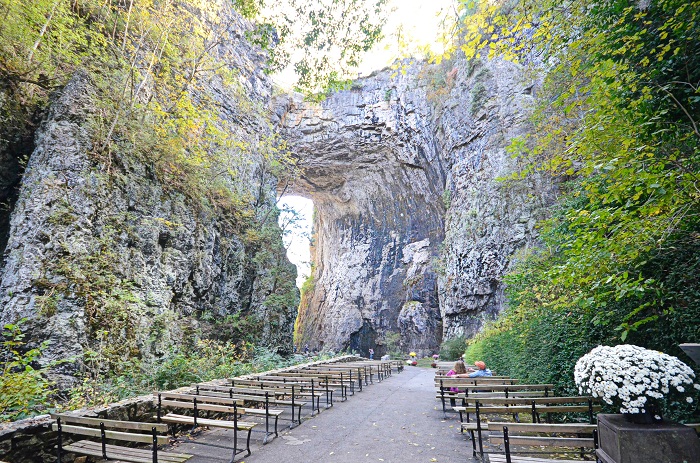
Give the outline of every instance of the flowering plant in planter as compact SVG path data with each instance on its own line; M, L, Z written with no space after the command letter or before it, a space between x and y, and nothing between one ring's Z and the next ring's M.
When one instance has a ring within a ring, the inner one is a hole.
M692 383L695 375L691 368L677 358L666 354L632 345L619 345L614 347L598 346L577 361L574 371L574 378L580 394L587 393L600 398L609 405L615 405L624 414L642 414L660 410L661 401L672 394L684 394L693 388L700 389L700 385ZM689 394L684 400L692 404L693 399Z

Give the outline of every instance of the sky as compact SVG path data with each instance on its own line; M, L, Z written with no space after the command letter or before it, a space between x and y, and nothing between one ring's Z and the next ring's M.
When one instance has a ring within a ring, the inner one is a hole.
M437 40L441 15L450 14L456 0L391 0L389 8L390 12L384 31L385 39L374 47L365 57L358 71L360 75L369 75L372 71L384 68L391 64L399 52L397 44L399 35L410 41L414 50L429 44L433 52L442 51ZM282 210L286 207L296 210L298 216L294 226L284 238L288 259L298 267L297 286L301 287L310 272L310 256L309 247L312 228L313 204L311 200L297 196L284 196L277 204ZM290 89L294 81L293 69L289 68L271 77L281 88ZM289 219L289 214L280 214L280 225L285 224Z
M360 75L368 75L373 71L382 69L392 64L399 51L397 44L399 35L406 40L410 41L415 48L429 45L432 51L437 52L442 50L436 39L438 34L441 15L453 13L456 0L389 0L388 7L389 15L383 31L385 38L366 54L358 70ZM273 75L273 80L281 87L285 89L291 89L295 80L293 68L289 67ZM364 0L371 3L376 0Z

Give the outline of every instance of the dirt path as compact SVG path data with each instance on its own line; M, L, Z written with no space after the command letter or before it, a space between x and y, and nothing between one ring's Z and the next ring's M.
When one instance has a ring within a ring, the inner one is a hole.
M443 421L438 402L434 397L433 370L407 366L402 374L394 374L384 382L371 384L344 402L336 402L335 406L325 410L315 416L304 419L300 426L280 432L280 436L266 445L262 445L262 435L254 433L251 443L252 455L248 457L239 456L236 462L255 463L273 463L281 462L319 463L382 462L386 463L415 462L461 463L475 461L471 459L471 444L458 431L458 421L454 415ZM231 431L207 431L196 438L196 443L185 443L177 447L179 451L198 455L189 461L195 463L229 461L231 452L220 448L202 444L230 445Z

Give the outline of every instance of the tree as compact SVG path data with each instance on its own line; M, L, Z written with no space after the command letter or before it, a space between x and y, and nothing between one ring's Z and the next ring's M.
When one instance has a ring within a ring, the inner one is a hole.
M270 53L269 71L277 71L289 65L293 66L298 80L294 88L310 97L321 98L329 91L345 88L351 81L360 61L362 54L368 51L382 38L381 31L386 21L386 0L288 0L281 2L265 2L261 0L257 3L260 14L256 19L257 27L250 37Z
M516 300L529 301L550 309L597 311L603 324L611 307L626 307L627 315L615 322L621 338L673 310L698 304L691 290L681 292L668 277L668 268L688 268L688 258L697 266L697 257L678 249L696 250L700 233L700 177L700 133L697 126L700 113L700 3L696 1L658 0L643 3L624 0L564 2L522 0L502 5L462 1L461 48L469 58L484 53L537 64L546 81L540 92L531 135L515 141L510 148L523 167L515 179L542 171L571 182L564 185L564 195L552 218L543 224L544 247L530 259L547 263L534 266L552 291L544 291L540 285L520 286ZM510 277L517 280L523 276L516 272ZM683 279L691 284L692 274Z

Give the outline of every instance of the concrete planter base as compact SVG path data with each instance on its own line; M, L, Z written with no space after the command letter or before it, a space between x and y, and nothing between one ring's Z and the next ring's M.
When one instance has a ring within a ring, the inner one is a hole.
M689 463L700 462L700 440L692 428L672 422L664 422L652 424L638 424L628 421L623 415L611 414L600 414L598 418L599 448L597 452L598 458L604 463Z

